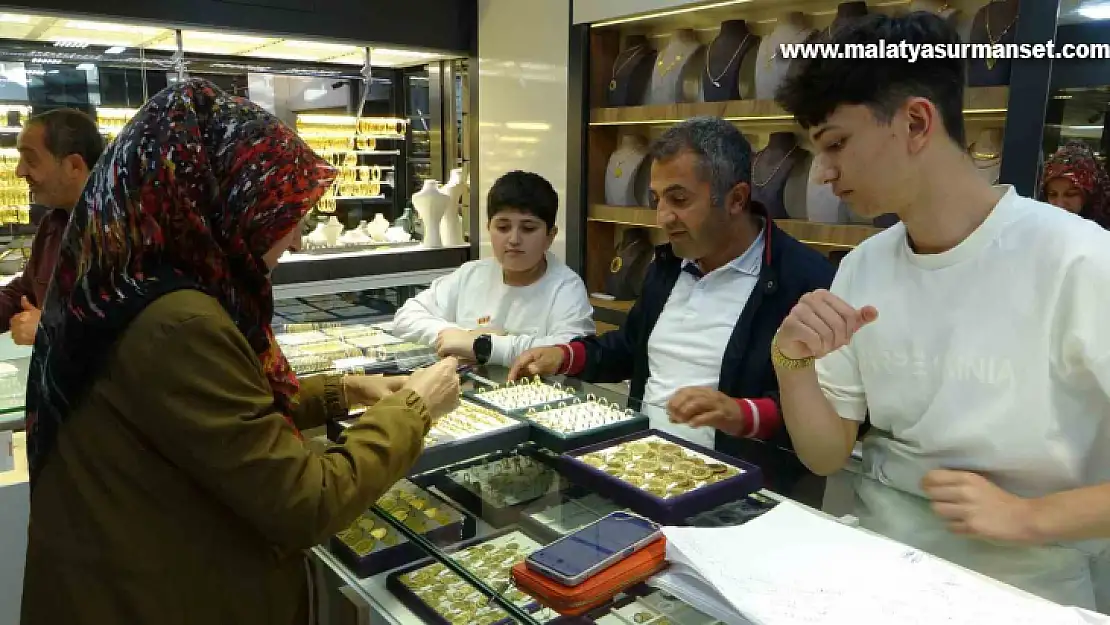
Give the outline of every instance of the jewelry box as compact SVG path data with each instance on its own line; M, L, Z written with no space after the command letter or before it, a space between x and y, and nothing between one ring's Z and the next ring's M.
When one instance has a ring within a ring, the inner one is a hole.
M395 568L420 558L423 552L372 509L365 512L352 524L332 537L330 541L331 551L359 577L368 577L383 571ZM472 537L476 530L476 519L460 512L441 499L406 480L401 480L376 502L377 506L391 514L395 520L402 522L410 529L424 535L434 542L450 543Z
M467 391L463 394L470 399L506 413L518 413L534 408L563 401L568 402L578 397L572 389L566 388L558 383L546 383L537 376L531 379L490 386L479 385L473 390Z
M434 470L482 455L517 446L528 440L528 425L463 398L458 407L440 419L427 434L424 441L424 449L409 473L416 474ZM341 421L332 421L327 424L328 437L333 441L337 441L344 430L355 422L353 418ZM361 408L350 413L357 416L363 412Z
M576 482L594 485L598 492L642 515L664 524L684 524L687 518L760 490L762 486L762 473L758 467L719 452L704 448L664 432L648 430L577 450L561 456L565 473Z
M645 430L649 427L648 417L629 409L625 409L605 399L587 395L584 399L576 396L570 401L562 401L537 408L528 408L520 417L532 426L531 440L544 448L560 454L625 435Z
M420 617L422 621L446 625L500 625L514 622L507 612L442 563L428 559L402 570L389 574L386 586ZM450 557L487 586L497 591L537 622L548 623L561 618L556 612L542 606L531 597L511 585L510 569L542 546L521 532L516 530L499 533L462 544Z

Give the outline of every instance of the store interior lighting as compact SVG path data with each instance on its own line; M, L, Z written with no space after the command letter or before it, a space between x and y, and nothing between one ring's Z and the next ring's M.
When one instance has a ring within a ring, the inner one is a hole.
M1088 19L1095 20L1110 19L1110 2L1102 1L1097 2L1088 2L1081 5L1077 11L1080 15Z

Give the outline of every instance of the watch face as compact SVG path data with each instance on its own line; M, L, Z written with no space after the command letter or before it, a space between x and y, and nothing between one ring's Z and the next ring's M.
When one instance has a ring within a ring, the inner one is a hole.
M485 364L489 359L492 349L492 343L490 337L487 335L480 335L475 340L473 346L474 355L480 364Z

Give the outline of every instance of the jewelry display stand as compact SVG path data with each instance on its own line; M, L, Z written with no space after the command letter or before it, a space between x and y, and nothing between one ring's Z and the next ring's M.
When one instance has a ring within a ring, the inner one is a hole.
M423 248L436 248L443 247L441 236L441 224L443 216L450 204L451 197L440 191L438 183L435 179L428 179L421 190L412 196L412 202L423 224Z
M683 29L674 32L671 36L668 44L657 57L645 104L669 104L696 101L701 92L701 81L700 74L704 69L704 47L697 39L693 30Z
M997 128L983 129L976 137L969 149L972 158L982 177L993 185L998 184L1001 162L1002 129Z
M970 37L972 43L1006 44L1015 42L1016 31L1015 27L1019 12L1019 0L995 0L982 7L975 15ZM968 59L968 85L973 86L989 86L1008 85L1010 81L1011 59L986 59Z
M775 93L787 74L790 64L789 60L781 58L779 52L781 44L803 43L814 31L809 27L806 16L800 12L792 12L782 16L770 35L762 40L759 46L756 61L755 86L755 98L761 100L773 100Z
M789 218L789 213L786 208L784 194L786 186L795 165L804 160L805 152L799 146L793 133L787 132L775 132L769 138L768 145L754 156L752 167L752 199L763 204L772 219Z
M950 7L948 2L941 0L911 0L908 10L910 12L919 12L917 11L932 13L941 17L954 26L961 11L955 8Z
M446 246L457 246L465 243L459 207L459 203L467 186L463 181L461 167L451 170L448 182L440 188L441 192L449 196L450 200L441 220L441 229L440 233L442 244Z
M807 196L809 184L809 176L814 158L808 151L800 150L800 156L791 168L783 193L783 202L788 218L793 219L807 219Z
M814 157L808 179L808 185L806 199L806 218L811 221L821 223L840 223L842 218L841 200L834 194L830 184L822 184L818 177L819 159Z
M858 0L848 2L843 2L837 6L836 16L826 31L831 34L856 19L867 15L868 11L866 2Z
M641 206L637 181L639 175L644 167L647 155L646 142L642 137L629 134L621 137L620 144L617 150L613 152L608 162L605 177L605 198L606 204L616 206Z
M639 105L644 102L651 80L657 52L650 47L648 38L641 35L633 35L625 38L625 48L617 57L612 67L610 80L607 86L606 101L608 107L633 106Z
M723 101L752 98L754 94L755 69L760 38L750 31L745 20L729 20L721 24L720 33L707 48L705 55L705 65L702 77L702 90L705 101Z

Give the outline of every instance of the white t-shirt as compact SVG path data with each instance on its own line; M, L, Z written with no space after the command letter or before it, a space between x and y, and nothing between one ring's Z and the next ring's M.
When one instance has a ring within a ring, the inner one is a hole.
M432 345L443 328L487 329L493 334L490 363L508 366L523 352L530 348L565 343L576 337L594 334L596 330L586 288L580 277L552 254L547 253L547 271L538 281L523 288L504 284L502 270L496 259L490 258L465 263L452 273L434 280L429 289L408 300L394 315L394 333L402 339Z
M698 279L686 271L681 272L649 338L648 346L649 376L645 384L643 412L648 415L651 426L712 449L714 445L716 429L709 427L696 428L670 422L665 406L673 394L682 388L700 386L718 388L725 348L759 278L764 248L762 232L744 254Z
M1011 187L995 187L1006 193L983 224L956 248L940 254L918 256L909 247L903 223L868 239L842 261L831 290L853 306L875 305L879 319L862 329L848 346L820 360L816 368L825 394L841 417L862 422L868 414L873 428L864 441L865 479L857 480L859 515L865 526L1055 600L1091 607L1093 601L1088 562L1077 550L1060 547L1021 548L995 545L950 535L923 497L919 482L931 468L976 471L1015 495L1033 497L1110 480L1110 330L1105 313L1110 302L1110 234L1093 223L1049 205L1018 196Z

